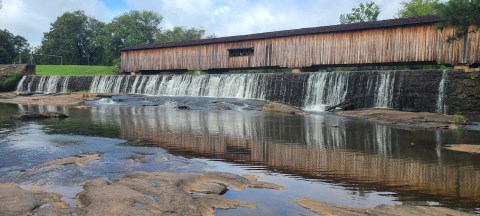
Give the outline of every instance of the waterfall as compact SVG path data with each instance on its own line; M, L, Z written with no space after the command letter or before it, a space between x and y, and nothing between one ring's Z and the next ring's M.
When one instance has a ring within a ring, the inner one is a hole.
M397 90L401 87L396 78L398 73L394 71L381 71L379 72L323 72L295 74L235 74L221 75L217 74L203 75L167 75L109 76L77 77L55 76L24 76L17 87L17 91L25 91L41 93L52 93L83 90L87 89L92 93L121 94L134 94L163 96L211 97L268 100L281 102L303 108L310 111L324 111L327 107L341 103L348 99L352 100L357 108L379 107L386 108L394 108L398 102L394 95L405 94ZM439 85L437 107L444 103L446 74ZM406 94L410 90L406 88ZM442 108L444 113L446 108Z
M19 82L16 89L17 92L22 92L24 91L23 86L23 84L26 78L26 76L23 76L21 80Z
M376 86L377 86L375 94L374 107L381 108L393 108L393 96L394 90L395 76L395 72L392 72L387 71L383 72L375 72L378 73L377 77Z
M24 76L17 86L16 91L21 92L25 91L39 93L57 93L61 92L63 93L68 91L68 88L70 77L66 76L65 77L59 76L38 76L30 77ZM29 79L25 87L24 83Z
M335 105L340 103L344 101L347 94L348 88L348 81L350 73L348 72L322 72L309 75L307 82L307 88L305 96L304 106L305 110L320 111L324 111L329 106Z
M182 96L205 97L233 98L266 99L266 88L264 74L234 74L229 76L223 75L160 75L136 76L132 84L130 86L130 76L95 76L88 92L95 93L136 94L166 96Z
M448 81L448 77L447 70L444 70L442 74L442 77L440 82L438 86L438 92L436 104L436 112L439 113L443 114L447 114L447 106L445 102L445 96L446 86Z

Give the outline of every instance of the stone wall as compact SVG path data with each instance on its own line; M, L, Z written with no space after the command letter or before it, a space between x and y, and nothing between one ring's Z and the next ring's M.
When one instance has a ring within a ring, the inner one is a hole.
M448 81L447 90L446 88L447 95L446 102L448 106L448 113L453 114L457 113L480 114L480 72L471 72L453 71L449 71Z
M8 91L13 89L7 89L7 83L4 82L9 78L12 77L16 74L19 74L23 76L28 75L34 75L36 74L36 70L35 65L25 64L0 64L0 91ZM19 79L16 79L15 82L19 82Z

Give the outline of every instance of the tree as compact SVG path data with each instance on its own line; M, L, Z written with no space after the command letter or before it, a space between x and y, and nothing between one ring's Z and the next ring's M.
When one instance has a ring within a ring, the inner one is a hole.
M192 28L178 27L174 27L174 28L159 32L156 37L156 41L157 43L161 43L178 41L199 40L197 39L211 38L215 37L215 35L211 35L205 36L205 30L202 28Z
M468 35L469 31L475 31L479 30L480 24L480 0L450 0L447 2L438 4L437 9L442 17L441 21L437 23L437 27L442 30L447 27L451 27L454 29L454 33L448 36L447 41L451 42L455 40L463 39L464 45L463 52L462 63L466 62L468 42Z
M19 59L23 62L27 61L27 57L29 52L29 44L27 40L21 36L12 34L7 30L0 30L0 63L5 63L20 62Z
M373 2L369 2L365 4L361 3L358 7L354 8L352 8L352 12L348 14L341 14L340 17L340 23L343 24L357 23L361 22L376 21L380 13L380 9L378 5Z
M37 52L37 54L63 56L64 64L73 64L80 65L89 63L91 58L98 59L102 57L102 47L100 43L98 43L97 36L103 34L104 23L92 17L89 17L85 15L84 11L76 11L72 12L67 12L57 18L55 22L51 24L50 32L45 33L40 47ZM95 64L100 62L91 62Z
M427 15L438 14L438 8L439 0L411 0L408 2L405 1L401 3L403 7L398 13L397 15L399 18L403 18L419 16Z
M114 18L111 23L106 25L105 34L102 40L105 52L105 62L111 64L116 59L120 57L121 49L134 45L145 44L152 44L156 42L156 36L161 31L159 26L163 19L163 17L157 13L152 11L131 11Z

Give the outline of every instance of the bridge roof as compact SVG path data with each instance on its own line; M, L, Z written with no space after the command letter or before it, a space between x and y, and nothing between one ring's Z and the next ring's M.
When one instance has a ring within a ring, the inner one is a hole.
M123 49L122 51L138 50L153 49L166 48L186 46L203 45L219 43L223 43L244 41L274 38L292 36L326 33L353 31L371 29L395 27L404 26L426 24L435 23L439 21L440 17L436 15L431 15L427 16L423 16L407 18L393 19L377 21L348 24L335 25L316 27L298 29L277 31L244 35L223 37L208 39L193 40L189 41L171 42L159 44L141 45L137 45Z

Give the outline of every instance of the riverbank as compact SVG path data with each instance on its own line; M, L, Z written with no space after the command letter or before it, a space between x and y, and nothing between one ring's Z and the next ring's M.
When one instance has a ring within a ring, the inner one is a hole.
M388 109L362 109L364 110L344 111L336 112L337 115L344 116L359 119L365 120L371 122L393 126L394 127L410 129L412 128L423 129L456 129L461 128L468 123L468 119L467 119L462 116L435 114L437 113L417 112L410 112L400 111Z
M19 96L12 92L8 92L6 93L0 93L0 103L10 103L14 104L33 105L79 105L86 99L95 96L88 93L77 93L65 94L43 95Z

